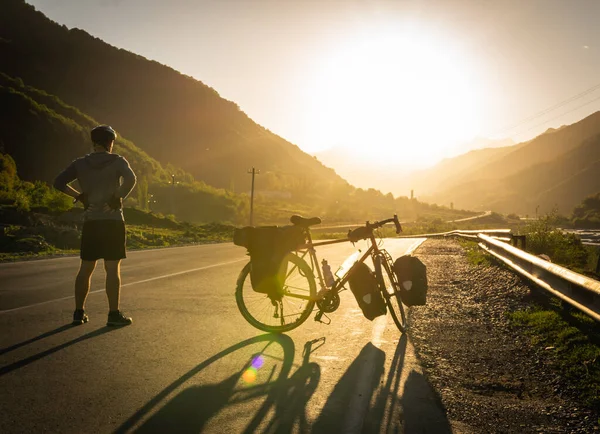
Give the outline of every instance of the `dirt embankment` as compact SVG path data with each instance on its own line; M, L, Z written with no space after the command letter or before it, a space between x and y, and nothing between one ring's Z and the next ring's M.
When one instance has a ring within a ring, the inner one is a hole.
M410 336L432 385L438 393L451 421L458 431L469 433L587 433L600 432L598 425L600 410L582 408L573 392L560 373L550 362L552 349L536 345L516 327L511 326L507 313L523 309L533 304L532 287L502 266L474 266L468 262L464 251L458 242L449 240L427 240L415 254L428 266L429 292L427 306L412 309Z

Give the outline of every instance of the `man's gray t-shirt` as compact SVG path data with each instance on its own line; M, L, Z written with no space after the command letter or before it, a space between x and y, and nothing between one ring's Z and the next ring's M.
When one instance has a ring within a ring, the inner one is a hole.
M136 181L135 175L126 159L119 155L106 152L95 152L75 160L62 172L58 175L54 183L55 188L64 191L66 185L78 179L82 192L86 194L89 206L84 215L84 220L124 220L122 209L112 210L107 210L106 204L114 196L125 198L132 190Z

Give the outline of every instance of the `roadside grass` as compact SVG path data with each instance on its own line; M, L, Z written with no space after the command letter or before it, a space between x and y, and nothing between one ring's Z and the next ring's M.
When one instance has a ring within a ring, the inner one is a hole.
M544 353L567 381L572 392L579 396L583 404L592 408L600 408L600 328L596 322L584 314L564 305L560 300L551 300L546 303L508 314L510 321L514 326L522 328L525 334L529 336L533 345L546 349Z
M497 263L494 257L483 251L479 246L477 242L462 238L458 238L457 240L464 250L466 254L469 263L475 266L489 266L493 264Z
M5 262L12 262L25 260L40 259L48 259L58 257L75 255L79 255L79 250L59 249L52 248L45 251L39 252L0 252L0 263Z
M0 252L0 262L11 262L23 260L40 259L71 255L77 255L79 251L79 231L70 227L68 241L65 236L66 232L65 228L49 226L43 227L43 233L40 233L40 227L35 228L35 234L31 233L34 229L20 226L12 226L6 233L0 246L6 251ZM198 225L185 223L173 225L173 227L163 227L144 225L127 225L127 246L130 250L225 242L231 241L233 234L233 226L216 223Z
M157 227L130 225L127 226L127 237L128 247L132 249L141 249L155 247L163 247L194 244L202 244L222 242L227 242L232 240L233 232L233 227L228 225L223 225L214 223L203 225L185 225L186 227L174 229Z
M311 238L314 240L326 240L343 239L347 238L347 231L343 232L336 232L318 233L320 232L311 233Z

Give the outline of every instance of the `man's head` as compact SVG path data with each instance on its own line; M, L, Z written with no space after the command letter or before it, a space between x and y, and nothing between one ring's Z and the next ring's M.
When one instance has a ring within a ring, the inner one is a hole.
M107 125L99 125L91 130L91 139L94 144L95 148L99 147L109 152L111 152L114 141L117 137L117 135L113 128Z

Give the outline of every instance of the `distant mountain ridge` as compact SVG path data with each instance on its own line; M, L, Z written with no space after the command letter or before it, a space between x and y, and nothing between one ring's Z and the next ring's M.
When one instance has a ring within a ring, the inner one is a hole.
M334 168L336 172L353 184L362 188L374 188L397 195L409 195L411 190L415 191L421 196L433 193L436 189L440 179L450 179L474 164L485 156L499 155L514 143L511 139L504 139L496 140L480 137L458 145L455 149L468 149L466 153L453 157L445 158L434 166L437 175L434 182L430 182L430 169L415 170L412 162L408 159L390 158L395 156L381 156L381 160L376 164L365 160L358 154L341 147L335 147L313 154L323 163ZM401 148L398 155L402 155ZM436 157L432 155L432 159Z
M516 212L533 214L537 208L541 212L547 212L555 208L566 215L586 197L600 191L600 178L597 171L600 160L600 112L596 112L576 123L549 130L532 140L505 148L476 151L446 161L418 175L416 185L429 192L422 199L436 203L452 203L459 207L484 210L491 209L502 212Z

